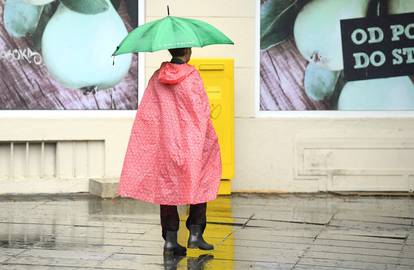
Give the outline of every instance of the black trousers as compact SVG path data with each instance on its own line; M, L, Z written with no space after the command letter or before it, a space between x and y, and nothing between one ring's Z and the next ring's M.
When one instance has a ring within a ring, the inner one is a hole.
M160 214L162 231L162 235L165 240L166 231L178 231L179 227L179 216L177 206L171 205L160 205ZM188 217L186 221L186 226L189 230L190 225L201 225L203 232L206 226L206 215L207 203L202 203L200 204L190 205L190 212Z

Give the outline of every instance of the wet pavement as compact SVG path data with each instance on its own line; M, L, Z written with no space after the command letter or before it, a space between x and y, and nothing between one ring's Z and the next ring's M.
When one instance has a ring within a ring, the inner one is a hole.
M163 241L160 234L158 206L126 199L104 200L90 195L28 196L0 196L0 270L40 270L51 269L68 270L91 269L288 269L382 269L405 270L414 269L414 197L385 197L334 196L327 194L313 195L280 195L274 196L242 195L222 197L208 205L208 224L205 238L217 248L212 252L189 250L187 257L181 258L162 257ZM185 244L188 233L183 222L179 234L179 242ZM182 222L186 219L187 207L180 207Z

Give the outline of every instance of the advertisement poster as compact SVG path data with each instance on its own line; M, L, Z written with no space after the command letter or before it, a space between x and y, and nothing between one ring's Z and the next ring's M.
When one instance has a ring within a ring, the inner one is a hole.
M136 110L138 105L138 56L129 54L115 57L111 56L120 42L138 23L138 0L88 0L84 1L72 0L0 0L0 110Z
M290 111L322 110L367 111L414 111L414 1L410 0L260 0L260 111Z

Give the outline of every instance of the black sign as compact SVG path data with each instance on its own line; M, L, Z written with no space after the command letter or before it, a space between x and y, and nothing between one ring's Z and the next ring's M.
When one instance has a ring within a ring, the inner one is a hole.
M350 81L355 80L360 80L408 75L414 74L414 13L407 13L396 15L369 17L365 18L341 20L342 41L345 79Z

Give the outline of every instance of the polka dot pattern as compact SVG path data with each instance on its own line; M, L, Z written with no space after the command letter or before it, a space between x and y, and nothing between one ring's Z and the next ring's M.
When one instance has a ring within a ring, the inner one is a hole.
M210 118L210 105L200 75L195 68L187 64L175 64L164 62L151 78L136 114L123 164L118 191L118 195L158 204L169 205L196 204L216 199L222 171L218 139Z

